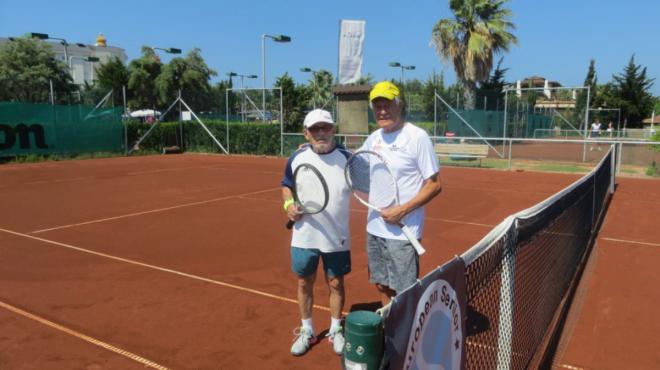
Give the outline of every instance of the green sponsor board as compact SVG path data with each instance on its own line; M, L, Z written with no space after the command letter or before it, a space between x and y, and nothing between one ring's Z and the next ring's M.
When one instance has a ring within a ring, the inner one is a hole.
M0 156L9 156L35 154L39 155L50 154L70 154L96 152L119 151L123 149L124 133L121 108L96 108L78 105L65 106L25 103L0 103Z

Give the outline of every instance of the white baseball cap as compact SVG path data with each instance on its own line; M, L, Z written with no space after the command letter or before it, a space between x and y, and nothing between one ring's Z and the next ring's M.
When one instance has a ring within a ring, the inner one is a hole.
M304 128L308 128L318 123L329 123L327 124L335 125L334 121L331 114L327 111L322 109L314 109L307 114L304 120Z

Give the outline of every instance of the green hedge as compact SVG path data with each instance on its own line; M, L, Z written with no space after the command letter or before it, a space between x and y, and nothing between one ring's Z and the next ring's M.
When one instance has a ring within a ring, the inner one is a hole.
M229 151L234 154L278 155L280 150L280 126L275 124L229 122ZM153 150L160 151L164 147L177 145L181 147L179 122L161 122L140 145L140 150ZM182 128L184 140L183 149L187 151L212 152L221 152L221 150L198 122L194 121L183 122ZM222 145L227 149L227 126L225 121L210 120L203 122ZM148 131L151 125L146 123L131 121L127 127L129 147L133 145L143 135Z
M280 155L280 126L276 124L260 123L243 123L229 121L229 151L233 154ZM140 145L140 150L160 152L163 147L177 146L182 147L180 137L179 122L161 122ZM222 152L202 127L195 121L183 122L183 149L187 151L202 152ZM149 130L151 124L131 120L127 125L127 130L129 149L143 135ZM226 133L227 129L226 122L221 120L206 120L205 124L223 146L227 148ZM296 149L304 139L298 136L285 136L285 154ZM419 122L415 124L433 133L433 122ZM377 129L377 124L370 124L370 131Z

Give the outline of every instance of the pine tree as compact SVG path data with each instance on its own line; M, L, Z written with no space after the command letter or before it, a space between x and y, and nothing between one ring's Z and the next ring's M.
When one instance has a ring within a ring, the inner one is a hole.
M654 106L654 99L649 91L652 86L655 79L647 79L646 68L635 64L634 57L634 53L630 59L622 74L613 76L616 94L622 103L622 118L624 122L624 127L634 128L643 126L642 120L651 114Z
M435 116L435 107L434 102L436 98L434 93L436 93L442 96L445 92L444 81L444 77L443 73L437 74L434 72L423 85L421 90L422 102L422 107L426 120L430 121L434 120Z
M574 117L574 121L581 123L584 121L585 114L588 108L587 105L587 97L589 93L589 105L591 106L597 91L597 78L595 66L595 60L591 58L589 65L588 71L583 84L584 87L589 87L589 92L585 89L581 90L577 95L575 110L576 117Z
M486 110L498 110L503 107L504 97L503 89L505 84L504 78L505 74L508 70L508 68L501 69L501 65L504 58L500 58L497 64L497 67L485 82L481 83L477 91L477 106L480 107L479 102L484 100L486 98Z

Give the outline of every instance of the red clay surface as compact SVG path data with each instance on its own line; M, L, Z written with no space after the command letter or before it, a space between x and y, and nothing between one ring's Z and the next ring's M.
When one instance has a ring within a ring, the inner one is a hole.
M660 342L657 337L660 332L659 308L660 304L659 274L660 256L660 183L656 180L618 178L618 185L586 268L568 317L554 365L554 369L660 369Z
M298 359L289 354L293 330L299 323L294 277L289 268L289 232L283 227L286 220L281 209L279 180L286 160L279 158L192 155L137 157L0 166L0 369L142 369L146 360L154 367L181 369L340 369L340 361L325 340ZM537 203L578 178L574 175L495 171L476 169L442 168L443 193L428 206L424 245L429 252L420 261L423 274L470 247L506 216ZM353 203L351 215L353 272L346 278L347 299L345 310L379 300L374 288L368 284L364 243L365 208ZM318 280L314 313L315 327L320 332L329 326L327 290Z

